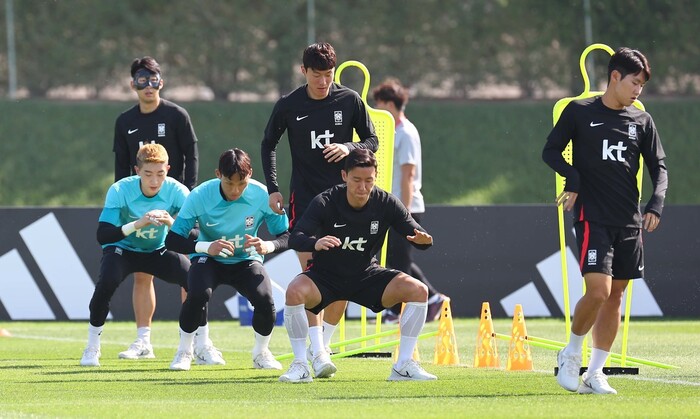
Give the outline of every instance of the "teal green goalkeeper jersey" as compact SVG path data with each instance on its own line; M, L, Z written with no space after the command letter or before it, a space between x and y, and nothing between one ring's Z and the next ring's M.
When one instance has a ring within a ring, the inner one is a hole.
M166 210L172 217L176 217L184 203L190 191L183 185L171 177L166 177L159 192L154 197L147 197L142 193L140 183L140 176L134 175L120 180L113 184L107 192L104 207L99 218L99 222L106 222L118 227L140 219L143 215L152 210ZM160 226L149 225L136 231L118 242L102 245L102 247L115 246L137 252L151 252L164 247L165 238L168 232L168 227L164 224Z
M193 253L190 257L206 256L213 257L221 263L232 264L247 260L254 260L263 261L263 257L254 251L249 253L244 249L245 235L257 236L258 229L264 220L268 230L271 234L278 235L284 233L288 228L288 218L286 214L280 215L275 213L269 208L267 188L259 182L251 179L243 194L235 201L228 201L221 195L219 179L210 179L192 190L173 225L172 231L184 237L188 237L190 230L199 222L199 231L198 241L214 241L220 239L229 241L235 246L235 251L232 257L211 256L203 253Z

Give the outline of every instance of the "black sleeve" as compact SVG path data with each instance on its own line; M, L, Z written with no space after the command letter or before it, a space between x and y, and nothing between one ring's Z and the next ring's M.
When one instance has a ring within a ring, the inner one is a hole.
M190 232L190 237L184 237L170 230L166 236L165 245L167 249L179 253L184 254L188 254L195 253L195 247L196 241L192 238Z
M352 142L344 143L351 152L354 149L368 149L375 153L378 150L379 142L375 129L364 103L361 98L357 95L355 105L356 109L354 115L353 126L358 135L360 142Z
M277 253L288 249L288 243L290 235L289 231L285 231L285 232L276 236L276 239L270 241L273 243L273 244L275 248L274 253Z
M665 154L653 120L650 119L648 133L642 146L641 151L643 157L651 178L653 190L652 194L644 210L645 213L650 212L655 214L660 217L663 209L665 197L668 186L668 175L665 163Z
M99 222L96 234L97 241L102 245L118 242L125 238L125 237L122 231L121 226L114 226L113 224L105 222Z
M130 159L127 142L119 128L119 118L115 123L113 149L115 156L114 174L115 182L131 175Z
M261 155L263 172L265 177L267 189L269 194L280 191L277 179L276 158L276 148L282 135L286 129L286 125L282 114L280 102L279 100L274 108L266 127L261 145Z
M392 224L392 228L405 238L405 237L410 235L413 236L416 230L426 232L424 228L418 224L400 200L393 195L389 195L392 203L395 209L395 220ZM432 246L432 244L417 244L409 241L410 244L417 249L421 250L425 250Z
M189 115L185 111L183 116L184 120L179 139L181 148L184 154L185 160L184 184L190 191L197 185L198 171L198 145L196 135Z
M320 231L322 220L325 208L324 202L325 193L322 193L313 199L304 213L301 218L295 226L290 236L288 244L290 248L300 252L312 252L316 251L315 246L317 239L314 232Z
M550 133L548 137L542 153L542 159L547 164L561 176L566 179L564 190L566 191L578 193L580 189L580 176L577 170L565 160L562 154L569 142L575 135L575 121L573 115L573 101L563 111L557 123Z

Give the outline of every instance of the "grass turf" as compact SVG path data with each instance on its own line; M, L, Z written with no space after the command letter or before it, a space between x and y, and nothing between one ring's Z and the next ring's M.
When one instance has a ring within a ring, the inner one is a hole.
M211 322L211 336L228 362L225 366L193 366L190 372L175 372L167 369L178 344L177 323L158 321L153 324L152 338L157 358L152 360L129 361L116 359L118 352L125 349L136 335L132 322L108 322L103 333L101 368L78 367L87 332L87 322L0 322L0 329L7 329L13 337L0 337L0 417L125 417L130 416L175 417L441 417L700 417L700 353L700 321L682 320L667 321L632 320L628 355L682 367L676 370L641 366L639 376L611 376L610 383L620 393L615 396L576 395L560 389L553 376L556 355L553 351L532 347L534 371L510 372L500 369L472 367L479 319L454 319L461 366L432 365L435 337L420 341L420 355L425 368L440 378L433 382L387 382L392 360L385 358L370 359L344 358L335 360L339 370L334 378L314 380L311 384L286 384L276 381L282 372L254 370L251 365L252 329L233 322ZM559 319L526 319L527 332L533 336L564 341L564 321ZM289 352L289 344L283 326L274 330L271 348L276 355ZM508 342L496 340L501 366L506 366ZM495 319L495 332L509 333L510 319ZM349 321L347 328L348 338L359 336L359 321ZM428 323L424 332L436 330L438 324ZM620 352L619 337L613 351Z

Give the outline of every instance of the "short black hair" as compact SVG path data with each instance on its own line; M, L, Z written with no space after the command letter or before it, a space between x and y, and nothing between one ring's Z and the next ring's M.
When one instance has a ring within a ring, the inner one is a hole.
M224 151L219 158L218 170L225 178L231 178L234 174L238 173L242 179L252 174L252 167L250 157L245 151L237 148L234 148Z
M309 69L309 68L322 71L333 69L336 65L336 54L332 45L325 42L310 44L304 51L302 60L304 68Z
M145 69L154 74L161 75L161 69L159 64L153 57L147 56L142 57L134 59L131 65L131 77L133 78L138 70Z
M377 162L376 158L374 154L371 150L367 149L353 149L348 155L345 159L344 171L348 174L353 168L358 167L374 167L377 171Z
M647 59L640 51L626 47L621 47L611 56L608 67L608 82L610 82L612 72L616 70L621 74L621 78L623 78L630 74L636 75L641 72L645 75L645 80L648 81L651 77L651 69Z

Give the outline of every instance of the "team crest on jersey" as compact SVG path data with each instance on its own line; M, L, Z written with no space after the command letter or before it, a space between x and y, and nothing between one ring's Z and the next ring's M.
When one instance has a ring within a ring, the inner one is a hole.
M343 115L342 111L334 111L334 119L335 125L342 125L343 123Z
M588 265L595 265L597 262L597 250L593 249L589 250L588 249L587 260Z
M165 137L165 123L159 123L158 126L157 133L158 137Z
M637 137L637 128L636 124L632 123L631 122L628 126L628 135L629 139L636 139Z
M247 216L245 219L245 229L249 229L253 228L254 222L254 217L252 216Z
M379 230L379 221L372 221L370 225L370 234L377 234Z

